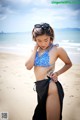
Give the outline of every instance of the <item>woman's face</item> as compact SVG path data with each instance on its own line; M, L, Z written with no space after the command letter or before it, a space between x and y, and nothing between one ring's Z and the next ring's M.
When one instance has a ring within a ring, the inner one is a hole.
M37 37L36 38L36 42L39 46L41 49L45 50L49 45L51 43L50 36L45 35L41 35Z

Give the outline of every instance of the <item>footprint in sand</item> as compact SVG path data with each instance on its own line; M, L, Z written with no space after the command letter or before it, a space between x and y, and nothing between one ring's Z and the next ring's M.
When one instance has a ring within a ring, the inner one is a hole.
M3 70L3 72L6 72L6 70Z
M69 97L74 97L74 95L70 95Z
M79 91L78 87L76 90Z
M15 88L11 87L7 87L7 89L11 89L15 90Z
M8 66L5 66L5 68L8 68Z

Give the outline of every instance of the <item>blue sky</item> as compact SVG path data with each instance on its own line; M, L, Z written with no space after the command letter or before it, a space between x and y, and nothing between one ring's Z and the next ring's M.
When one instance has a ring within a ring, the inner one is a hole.
M0 0L0 31L9 32L24 32L31 31L34 25L34 24L38 23L45 22L49 23L53 28L80 28L80 22L79 24L80 18L80 2L78 6L78 4L52 4L51 1L66 1L64 0ZM66 0L69 1L71 0ZM80 0L75 0L78 1Z

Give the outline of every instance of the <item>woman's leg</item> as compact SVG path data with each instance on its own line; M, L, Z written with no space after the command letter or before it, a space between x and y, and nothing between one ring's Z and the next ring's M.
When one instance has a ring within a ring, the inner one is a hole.
M58 92L56 84L52 81L51 81L49 85L48 94L47 100L46 103L46 110L47 116L47 120L60 120L60 104Z

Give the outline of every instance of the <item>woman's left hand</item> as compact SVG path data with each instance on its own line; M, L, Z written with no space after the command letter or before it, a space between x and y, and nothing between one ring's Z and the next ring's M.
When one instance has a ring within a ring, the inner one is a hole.
M51 79L55 82L59 81L58 80L58 75L56 71L54 74L53 72L50 76Z

